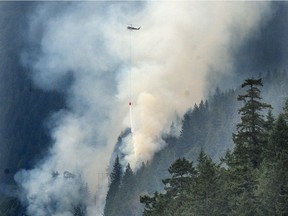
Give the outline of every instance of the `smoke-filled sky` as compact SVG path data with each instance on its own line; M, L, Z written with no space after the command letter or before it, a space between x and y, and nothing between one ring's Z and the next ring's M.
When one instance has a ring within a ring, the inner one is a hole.
M275 12L269 2L201 2L195 1L120 2L40 2L29 15L29 25L28 32L29 48L22 52L22 64L31 71L29 75L36 87L46 91L59 91L65 95L67 108L53 114L48 123L53 143L48 155L32 170L19 172L16 176L16 180L23 188L23 200L28 207L27 211L31 215L45 216L47 211L56 216L70 216L71 203L77 203L77 187L62 180L53 180L51 173L55 171L62 173L66 171L81 175L93 194L97 193L97 205L91 204L87 211L89 215L100 215L105 193L97 187L97 173L105 173L118 136L127 128L133 124L133 138L127 136L120 150L125 155L122 164L130 163L135 171L143 161L151 160L156 152L165 146L165 141L161 138L166 135L179 136L181 128L181 118L188 109L205 97L206 93L221 82L221 77L232 77L239 65L237 53L241 54L247 41L255 40L261 36L261 30L269 21ZM142 28L138 31L130 32L125 28L130 24ZM132 101L132 116L129 115L128 104ZM58 203L56 208L53 201Z

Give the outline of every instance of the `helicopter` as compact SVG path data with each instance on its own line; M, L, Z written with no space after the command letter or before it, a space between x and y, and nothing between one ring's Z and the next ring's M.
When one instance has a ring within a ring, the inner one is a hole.
M140 30L141 26L137 28L138 27L132 27L134 26L131 25L127 26L127 29L130 30Z

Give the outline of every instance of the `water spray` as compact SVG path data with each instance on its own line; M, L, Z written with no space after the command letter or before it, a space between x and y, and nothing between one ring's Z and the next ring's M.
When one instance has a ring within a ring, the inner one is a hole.
M133 103L129 102L129 110L130 120L131 134L133 138L133 131L134 133L133 127L132 112L132 104Z

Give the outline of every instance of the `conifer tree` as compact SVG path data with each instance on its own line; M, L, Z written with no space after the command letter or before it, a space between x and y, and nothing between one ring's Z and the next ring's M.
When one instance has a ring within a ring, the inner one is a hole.
M279 180L279 189L280 187L279 197L277 200L276 210L278 215L288 215L288 165L287 167L288 161L288 132L287 134L288 128L288 118L285 117L288 116L288 99L286 102L286 109L284 109L284 117L286 121L284 122L287 124L281 124L283 125L281 131L282 132L281 137L282 137L281 142L278 143L279 154L277 156L277 165L276 163L277 171L277 177Z
M192 210L189 215L201 215L205 216L216 215L221 215L223 212L221 208L220 202L219 197L220 199L219 176L219 167L214 163L210 157L206 155L203 151L201 151L198 158L197 172L196 183L192 190L192 194L190 198L192 202L191 201Z
M251 164L253 168L258 168L262 160L262 156L263 146L265 143L264 136L265 138L265 127L266 123L262 113L264 109L271 108L271 106L265 103L261 102L260 90L258 87L263 87L262 79L246 79L242 85L242 88L249 87L246 91L246 93L238 96L238 101L242 101L244 103L243 107L239 109L239 113L241 116L241 122L237 126L237 133L233 135L233 140L235 144L235 148L234 153L235 157L239 163L243 165L247 165Z
M275 119L272 113L272 109L269 109L267 114L266 129L268 132L272 131L275 121Z
M133 183L134 177L135 177L133 172L129 163L128 163L126 167L126 168L123 178L121 188L125 188L124 189L128 188L132 186L132 181Z
M190 162L184 158L179 158L170 166L168 170L171 175L171 178L164 179L163 182L165 184L165 188L164 188L166 192L162 194L157 192L152 197L145 195L140 197L140 202L145 204L143 216L156 216L163 215L167 216L180 215L184 215L180 212L187 207L185 203L187 204L186 200L187 198L187 193L189 194L190 187L194 180L196 173L195 169L192 162Z
M115 206L115 202L114 204L116 194L118 193L120 187L122 176L122 167L120 163L118 155L116 156L115 162L113 166L113 169L110 175L110 183L106 198L106 203L104 209L104 215L106 216L110 216L113 209L113 206Z
M287 166L288 160L288 126L285 120L285 114L280 114L276 122L271 134L269 141L265 162L260 180L260 185L261 207L273 215L288 215L288 174L287 176L288 170Z
M229 168L223 173L227 179L227 183L225 189L229 197L229 209L231 215L257 215L257 211L258 201L255 192L257 188L257 176L255 170L259 168L263 159L263 153L267 145L267 135L268 127L263 115L263 111L271 106L265 103L261 102L260 89L258 88L263 86L262 79L246 79L242 85L242 88L249 87L246 91L246 93L238 96L238 101L243 101L243 106L239 109L239 113L241 116L241 122L237 126L237 133L233 135L233 140L235 144L234 152L226 154L225 161ZM272 118L270 114L270 122Z
M179 194L180 193L189 188L193 178L194 178L196 174L196 170L193 166L193 162L190 162L184 158L179 158L170 166L168 170L172 178L168 178L162 181L165 185L165 189L167 192L167 196L168 196L172 199L178 196Z
M275 119L272 113L272 109L269 109L268 113L266 117L267 121L266 119L265 130L266 130L264 134L263 135L263 145L262 156L262 160L266 160L264 159L270 157L272 152L269 151L271 151L271 147L269 147L269 137L271 134L275 123Z
M255 170L252 166L240 164L235 157L234 153L227 152L226 156L225 161L229 168L223 170L221 174L222 175L222 179L225 178L225 181L221 181L225 184L222 187L222 193L226 194L228 201L226 210L228 213L228 215L236 215L234 216L243 215L257 215L257 199L255 195L255 191L257 188L257 181L256 177L257 177Z
M144 216L155 216L164 215L164 214L168 216L170 211L169 207L172 207L170 206L169 205L169 199L163 194L156 192L155 191L154 196L151 197L147 195L140 196L140 202L144 204L145 204L143 215Z
M131 207L133 203L134 198L136 189L135 190L135 185L136 177L133 172L131 168L129 163L128 163L125 170L121 183L119 190L114 199L115 199L116 203L114 204L114 208L111 212L111 216L125 215L126 216L134 216L135 214L135 209Z

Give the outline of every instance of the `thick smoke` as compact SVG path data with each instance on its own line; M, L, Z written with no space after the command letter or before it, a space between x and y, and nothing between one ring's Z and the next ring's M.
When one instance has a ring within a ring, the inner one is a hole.
M175 121L185 113L193 104L204 98L207 87L207 78L213 71L213 76L219 76L233 72L233 50L240 46L250 34L258 35L257 28L268 14L267 3L245 3L217 2L213 3L191 2L154 2L149 4L143 12L134 18L136 24L143 26L141 32L132 32L132 67L131 71L132 77L133 106L134 136L129 148L125 147L126 159L131 163L133 167L137 167L142 160L150 160L154 153L166 145L161 136L171 133L171 126L174 122L174 135L178 136L182 125ZM121 100L128 102L129 77L120 80L119 94ZM110 42L114 41L117 49L112 51L123 57L121 53L127 46L127 42L120 43L114 39L120 29L116 28L111 37ZM256 14L255 7L260 8Z
M62 91L67 97L67 109L54 114L50 121L51 136L55 141L50 153L34 170L18 172L16 179L23 188L23 200L27 203L29 215L46 215L48 210L50 215L70 215L71 204L77 203L79 187L70 179L69 185L66 178L53 177L52 173L69 171L77 176L77 182L87 182L91 195L97 191L97 173L105 173L117 138L121 131L130 126L128 102L132 102L134 132L133 139L127 138L121 150L125 155L123 163L129 162L135 170L142 161L150 160L156 152L166 145L162 137L169 134L179 136L182 123L178 121L188 109L203 98L208 87L206 81L213 71L218 77L233 71L233 59L231 53L252 35L258 36L257 28L269 14L269 3L265 2L204 2L165 2L148 2L139 4L134 2L105 2L63 3L51 2L39 5L31 17L30 28L30 40L36 42L35 48L23 54L23 61L32 71L31 76L37 86L47 91ZM103 207L103 197L97 197L95 203L88 208L88 215L101 214L94 209ZM141 26L141 31L129 32L125 27L130 23Z

